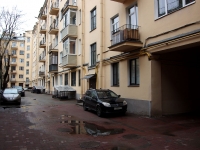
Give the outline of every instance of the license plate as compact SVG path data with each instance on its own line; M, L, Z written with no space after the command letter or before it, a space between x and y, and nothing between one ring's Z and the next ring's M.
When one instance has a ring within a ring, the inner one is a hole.
M118 107L114 108L114 110L119 110L123 108L121 107Z

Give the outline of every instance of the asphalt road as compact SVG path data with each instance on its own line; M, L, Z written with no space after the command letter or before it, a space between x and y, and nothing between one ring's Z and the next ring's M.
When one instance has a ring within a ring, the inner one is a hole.
M77 150L81 149L110 150L121 150L150 149L154 150L159 149L171 150L169 149L191 150L200 149L200 116L196 115L187 114L172 116L165 116L157 118L151 118L143 116L137 116L129 114L125 116L115 115L110 115L103 118L97 117L96 113L91 111L84 111L82 107L78 105L76 100L65 100L53 99L51 95L30 93L31 92L26 92L26 96L22 98L22 102L20 106L16 105L0 105L0 150L49 150L53 149L58 150Z

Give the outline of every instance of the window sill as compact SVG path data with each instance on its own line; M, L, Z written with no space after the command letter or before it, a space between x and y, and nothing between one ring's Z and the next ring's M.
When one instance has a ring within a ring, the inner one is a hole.
M88 69L89 70L95 69L96 66L89 66Z
M119 87L119 85L113 85L110 87Z
M95 27L94 29L90 31L90 33L94 31L95 30L97 29Z
M141 85L130 85L127 87L139 87Z

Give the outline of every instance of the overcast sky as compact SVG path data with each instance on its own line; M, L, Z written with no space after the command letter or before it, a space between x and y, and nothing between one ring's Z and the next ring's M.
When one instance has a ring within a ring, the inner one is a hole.
M0 0L0 7L7 7L11 8L17 6L18 10L22 11L23 15L24 13L25 15L23 19L26 22L23 25L23 31L32 30L34 25L37 20L35 17L38 17L40 8L43 6L44 2L44 0Z

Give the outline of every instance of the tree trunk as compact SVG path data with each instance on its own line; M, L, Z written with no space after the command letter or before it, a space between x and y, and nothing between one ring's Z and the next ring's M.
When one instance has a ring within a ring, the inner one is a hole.
M9 81L9 76L8 72L9 74L10 62L10 55L8 55L8 62L6 66L6 70L4 75L3 76L3 80L4 78L3 83L3 89L7 88L7 84Z

